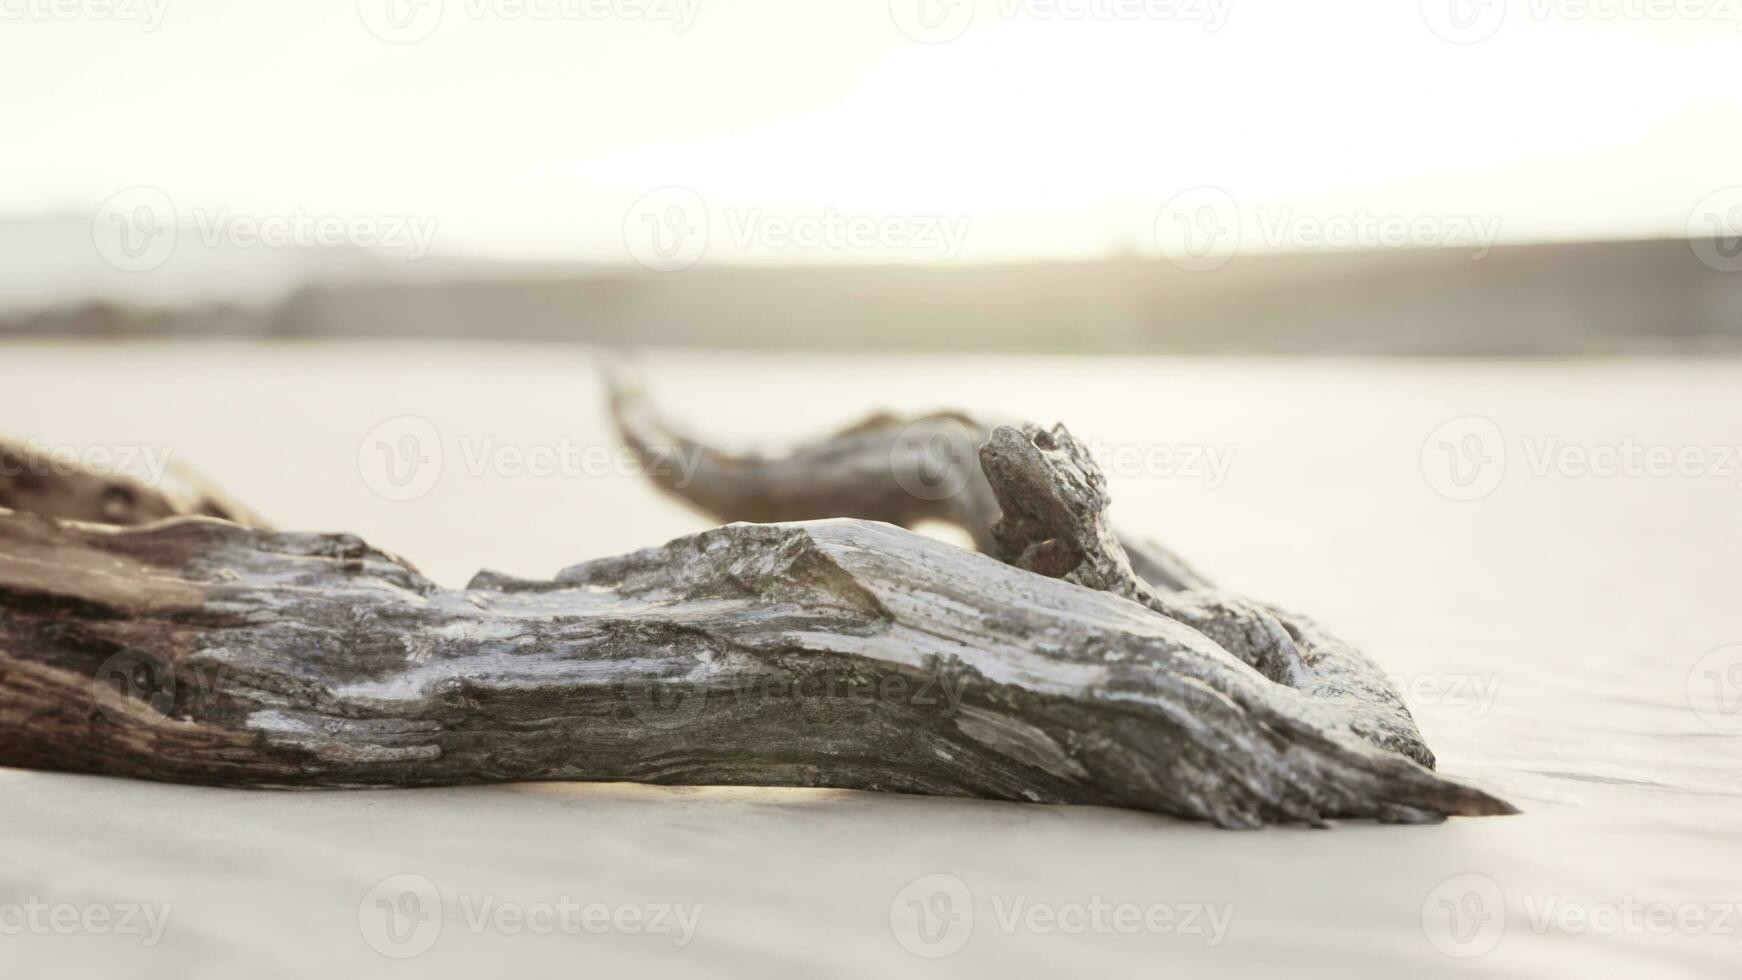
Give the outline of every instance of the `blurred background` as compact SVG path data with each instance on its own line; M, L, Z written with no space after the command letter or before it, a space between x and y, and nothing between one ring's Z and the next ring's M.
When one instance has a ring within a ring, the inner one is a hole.
M326 0L287 5L201 0L0 0L0 114L10 149L0 170L0 331L27 336L460 337L758 348L1498 355L1733 352L1742 329L1742 100L1732 78L1742 22L1724 0L1363 0L1333 5L1251 0Z
M577 784L384 793L251 794L0 771L0 901L159 901L176 907L161 947L143 952L110 936L0 936L0 961L23 975L385 976L393 965L358 924L381 884L419 873L448 901L448 931L415 968L445 976L600 968L609 976L961 976L1217 974L1264 976L1733 976L1742 911L1742 622L1734 598L1742 467L1742 17L1728 0L0 0L0 344L7 438L156 484L168 464L198 470L281 529L353 532L455 588L483 567L529 577L698 532L714 522L655 490L608 421L598 362L632 360L675 427L732 451L778 451L882 408L1068 423L1107 473L1119 528L1165 542L1220 584L1309 614L1390 672L1446 772L1493 789L1526 815L1426 826L1225 834L1133 813L845 793ZM465 929L457 896L530 903L573 893L583 900L704 902L695 944L676 951L635 936L531 938ZM1230 903L1228 942L1212 948L1177 935L1067 935L999 926L993 901L1059 906L1089 901ZM970 888L981 925L958 953L917 952L891 918L910 888L941 873ZM1635 898L1676 912L1670 933L1570 927Z

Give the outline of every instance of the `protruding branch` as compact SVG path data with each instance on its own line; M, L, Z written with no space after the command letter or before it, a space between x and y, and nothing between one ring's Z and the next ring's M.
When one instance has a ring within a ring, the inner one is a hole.
M642 383L623 367L606 370L612 418L622 439L652 465L673 452L698 463L687 482L672 467L648 465L660 487L719 521L779 522L844 517L884 521L910 528L925 520L943 521L962 528L982 552L991 553L997 548L989 529L1000 513L976 454L992 427L962 412L942 411L913 417L879 412L848 428L796 448L786 456L736 455L708 446L678 430L663 417ZM1161 590L1208 588L1210 583L1185 561L1160 546L1125 537L1120 540L1139 576Z

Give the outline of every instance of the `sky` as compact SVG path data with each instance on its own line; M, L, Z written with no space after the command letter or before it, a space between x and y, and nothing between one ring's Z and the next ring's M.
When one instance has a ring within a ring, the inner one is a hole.
M9 145L0 166L0 221L65 214L123 226L143 200L167 202L193 245L250 247L266 225L305 245L326 222L333 238L437 257L693 265L698 222L709 261L1010 261L1160 252L1213 263L1193 235L1234 214L1243 248L1288 249L1400 244L1481 248L1504 242L1674 235L1733 214L1742 232L1742 151L1742 15L1726 0L1043 0L0 0L0 131Z

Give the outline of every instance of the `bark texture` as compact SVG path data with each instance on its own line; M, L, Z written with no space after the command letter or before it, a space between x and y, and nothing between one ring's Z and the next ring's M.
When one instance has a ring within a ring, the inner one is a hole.
M994 553L997 547L989 528L1000 516L999 504L979 464L978 448L985 444L994 426L952 409L912 417L880 411L843 430L802 445L781 457L730 453L686 435L666 418L635 373L620 365L606 372L612 418L620 437L651 464L670 454L696 461L695 469L686 479L676 467L651 465L646 469L657 486L717 521L775 522L847 517L884 521L911 528L923 520L943 521L967 532L981 552ZM1124 535L1120 540L1136 573L1158 590L1207 589L1212 583L1179 556L1160 545Z
M208 516L256 527L266 527L264 520L187 467L169 461L161 481L152 487L121 472L92 472L73 465L41 447L0 437L0 508L77 521L133 527L176 516Z
M1306 617L1226 591L1204 587L1165 592L1137 575L1105 517L1109 502L1105 481L1086 449L1060 425L1049 430L1029 425L994 429L980 455L1003 515L991 526L999 557L1013 565L1130 599L1198 631L1274 683L1302 690L1319 702L1333 705L1350 729L1378 747L1399 752L1432 769L1436 762L1403 702L1374 662Z
M621 437L651 464L664 452L700 461L686 483L673 466L647 466L658 486L719 520L782 521L828 516L883 520L909 527L925 519L948 521L970 532L980 550L1032 571L1123 596L1202 632L1266 677L1335 704L1352 730L1379 747L1397 751L1431 768L1436 762L1403 703L1375 663L1307 617L1217 588L1189 563L1166 547L1116 532L1106 517L1109 501L1104 478L1084 447L1062 429L986 425L959 411L908 417L881 412L835 434L807 443L783 457L731 454L684 435L664 417L634 373L620 366L606 373L612 415Z

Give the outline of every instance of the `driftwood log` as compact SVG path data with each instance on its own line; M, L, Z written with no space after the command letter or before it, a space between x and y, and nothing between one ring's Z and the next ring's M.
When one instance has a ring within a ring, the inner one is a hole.
M1307 622L1219 591L1158 587L1137 574L1104 520L1105 488L1093 465L1064 429L992 429L980 457L994 518L983 539L1004 562L867 519L729 525L633 554L576 565L543 582L481 572L463 591L438 588L405 562L346 535L277 532L208 517L180 517L140 527L113 527L14 511L0 512L0 764L232 786L277 787L413 786L541 779L624 780L672 784L797 785L1130 807L1239 827L1350 816L1408 822L1513 811L1500 799L1438 774L1407 712L1368 660Z
M980 550L1038 573L1121 595L1204 633L1230 653L1277 683L1308 690L1321 702L1334 703L1348 727L1379 747L1398 751L1432 769L1435 761L1402 701L1374 663L1306 617L1214 588L1209 579L1181 557L1157 544L1116 532L1105 518L1110 504L1103 475L1083 447L1060 429L994 427L955 410L908 417L882 412L779 457L729 453L686 435L665 418L638 377L619 364L605 373L613 421L621 439L643 456L649 476L661 488L719 521L799 521L826 516L880 520L911 527L925 520L943 521L968 532ZM693 461L688 471L653 464L666 452Z

